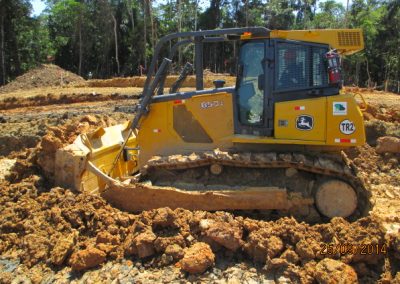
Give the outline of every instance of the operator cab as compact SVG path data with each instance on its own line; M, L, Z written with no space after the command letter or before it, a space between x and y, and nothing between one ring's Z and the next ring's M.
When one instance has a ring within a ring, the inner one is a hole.
M328 76L328 62L326 56L329 52L329 45L274 39L246 40L241 47L238 70L238 75L235 98L236 114L235 133L240 134L262 136L274 136L274 102L299 100L339 94L340 84L330 84Z

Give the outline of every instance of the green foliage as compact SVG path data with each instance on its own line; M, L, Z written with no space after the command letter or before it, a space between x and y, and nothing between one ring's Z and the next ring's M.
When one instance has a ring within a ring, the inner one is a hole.
M140 65L146 66L152 57L154 45L160 37L173 32L232 27L255 26L263 26L273 29L344 28L362 28L365 36L365 50L344 59L346 84L369 85L396 89L400 76L400 2L396 0L352 0L348 11L336 0L234 0L166 0L162 1L140 0L45 0L47 7L43 15L34 18L30 15L32 7L29 0L3 0L0 9L0 17L4 30L4 49L0 54L4 58L5 66L0 66L0 85L38 64L46 61L48 56L54 56L56 65L84 75L91 71L97 77L123 76L138 74ZM238 47L230 43L206 45L204 52L204 66L214 72L229 72L233 70ZM186 61L193 62L193 46L179 51L179 61L182 66ZM120 73L117 72L116 48L120 65ZM162 56L168 56L168 46L163 52ZM180 71L180 66L175 66L176 71ZM117 23L114 30L114 18Z
M319 7L321 11L315 15L313 23L313 28L343 28L345 25L345 10L342 4L338 3L333 0L329 0L321 3L320 2Z

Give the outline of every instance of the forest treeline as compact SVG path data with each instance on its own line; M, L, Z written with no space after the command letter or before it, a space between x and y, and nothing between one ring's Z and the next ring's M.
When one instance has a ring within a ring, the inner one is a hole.
M346 6L332 0L324 1L308 0L170 0L44 0L46 8L42 14L36 17L32 16L32 6L29 0L0 0L0 85L5 84L29 69L41 63L51 62L84 77L102 78L137 75L150 64L153 48L159 38L172 32L248 26L262 26L272 29L351 28L363 28L366 50L345 58L344 63L346 84L373 87L399 92L400 86L400 0L358 0L348 1ZM209 45L205 48L204 67L215 73L235 72L235 58L238 48L231 43L219 43ZM178 58L181 64L193 61L193 47L180 50ZM177 64L174 69L179 70L181 65Z

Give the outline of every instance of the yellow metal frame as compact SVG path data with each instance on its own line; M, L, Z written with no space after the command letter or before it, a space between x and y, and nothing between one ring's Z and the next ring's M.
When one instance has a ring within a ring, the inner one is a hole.
M363 34L361 29L313 29L309 30L271 30L269 38L275 38L279 39L292 40L315 43L328 44L331 48L336 49L343 55L349 55L355 53L364 49L364 43ZM254 37L250 34L240 36L242 40L248 40L260 38L261 37Z

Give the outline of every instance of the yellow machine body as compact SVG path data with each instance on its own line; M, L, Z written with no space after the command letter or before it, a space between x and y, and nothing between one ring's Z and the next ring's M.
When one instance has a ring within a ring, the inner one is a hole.
M153 114L143 120L137 140L142 149L139 158L140 164L145 164L150 157L157 155L188 154L195 151L210 150L217 148L226 150L233 148L235 144L250 144L327 146L340 149L351 146L359 146L365 144L365 133L362 114L353 95L344 94L335 96L275 103L275 137L269 137L246 135L234 135L232 95L227 93L217 93L194 97L190 99L157 103L152 104L150 112ZM185 108L189 114L184 121L190 131L190 121L195 121L213 142L206 143L195 143L185 142L174 128L174 111L178 108ZM314 118L314 128L308 131L303 131L296 128L296 118L302 115L308 115ZM346 111L335 111L335 105L345 106ZM278 121L287 121L287 125L280 126ZM214 107L202 108L206 104L214 104ZM352 134L345 134L347 127L354 129L348 131Z

